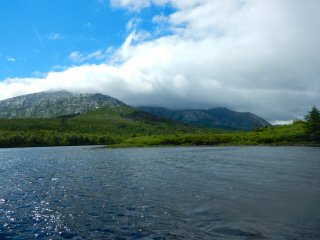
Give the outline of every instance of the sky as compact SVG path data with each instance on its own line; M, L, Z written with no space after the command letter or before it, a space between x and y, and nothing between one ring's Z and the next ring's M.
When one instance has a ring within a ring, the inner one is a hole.
M65 90L82 93L102 93L119 99L130 105L136 106L141 105L161 106L171 108L205 109L222 106L238 111L253 112L273 123L282 123L301 118L314 106L320 107L320 1L315 0L124 0L13 0L0 2L0 100L25 94L49 90Z

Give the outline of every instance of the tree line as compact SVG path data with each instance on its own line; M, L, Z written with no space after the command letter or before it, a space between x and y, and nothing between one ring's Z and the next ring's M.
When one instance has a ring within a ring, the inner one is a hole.
M305 116L306 126L306 132L311 141L320 142L320 111L314 106L310 112Z
M106 145L121 144L125 146L184 145L257 145L297 145L320 144L320 112L315 106L306 115L304 120L295 121L293 124L284 126L272 126L255 130L250 132L233 131L213 131L206 129L198 129L195 133L194 129L176 132L174 127L171 128L166 125L157 124L147 125L142 122L138 122L130 124L120 123L111 123L96 122L91 120L88 122L82 121L71 121L53 119L13 120L6 120L0 121L0 147L58 146L77 145Z

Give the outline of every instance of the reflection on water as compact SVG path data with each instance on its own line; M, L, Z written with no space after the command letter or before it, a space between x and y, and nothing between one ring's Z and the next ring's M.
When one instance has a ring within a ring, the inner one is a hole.
M53 148L0 149L0 239L201 239L320 239L320 148L286 147L209 147L169 148L111 149L94 149L87 147L59 147Z

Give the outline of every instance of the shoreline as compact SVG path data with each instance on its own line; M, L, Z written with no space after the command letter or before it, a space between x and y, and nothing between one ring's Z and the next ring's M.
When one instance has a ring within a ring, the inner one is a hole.
M138 145L123 144L121 144L107 145L100 148L103 148L117 149L124 148L150 148L154 147L158 148L167 147L320 147L320 144L316 144L314 143L312 144L219 144L209 145L211 144L205 145L194 145L190 144L174 145L142 145L136 144Z
M151 148L156 147L154 148L170 147L174 148L175 147L320 147L320 144L314 143L296 143L274 144L203 144L199 145L193 144L182 144L178 145L168 144L153 145L143 144L124 144L118 143L120 144L104 145L71 145L37 146L12 146L0 147L0 149L14 149L21 148L19 149L28 148L44 148L67 147L87 147L91 149L105 149L109 148L110 149L133 148Z

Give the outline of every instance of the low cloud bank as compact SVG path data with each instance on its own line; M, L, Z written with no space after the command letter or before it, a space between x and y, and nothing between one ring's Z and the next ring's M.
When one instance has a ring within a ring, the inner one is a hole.
M119 49L114 50L108 61L100 64L87 64L71 67L61 72L49 72L45 78L11 78L0 81L0 98L3 99L23 94L47 90L62 89L77 92L98 92L112 96L132 105L154 105L172 108L206 108L224 106L240 111L252 111L272 122L301 118L314 105L319 104L320 96L320 19L318 15L320 8L320 1L276 0L265 1L247 0L204 0L198 1L164 0L143 1L131 0L113 0L113 7L127 8L131 11L139 11L154 4L160 7L169 4L177 10L168 16L153 16L162 21L154 21L160 33L163 27L170 30L170 34L159 36L141 29L131 27L127 39ZM102 49L94 53L106 52Z

